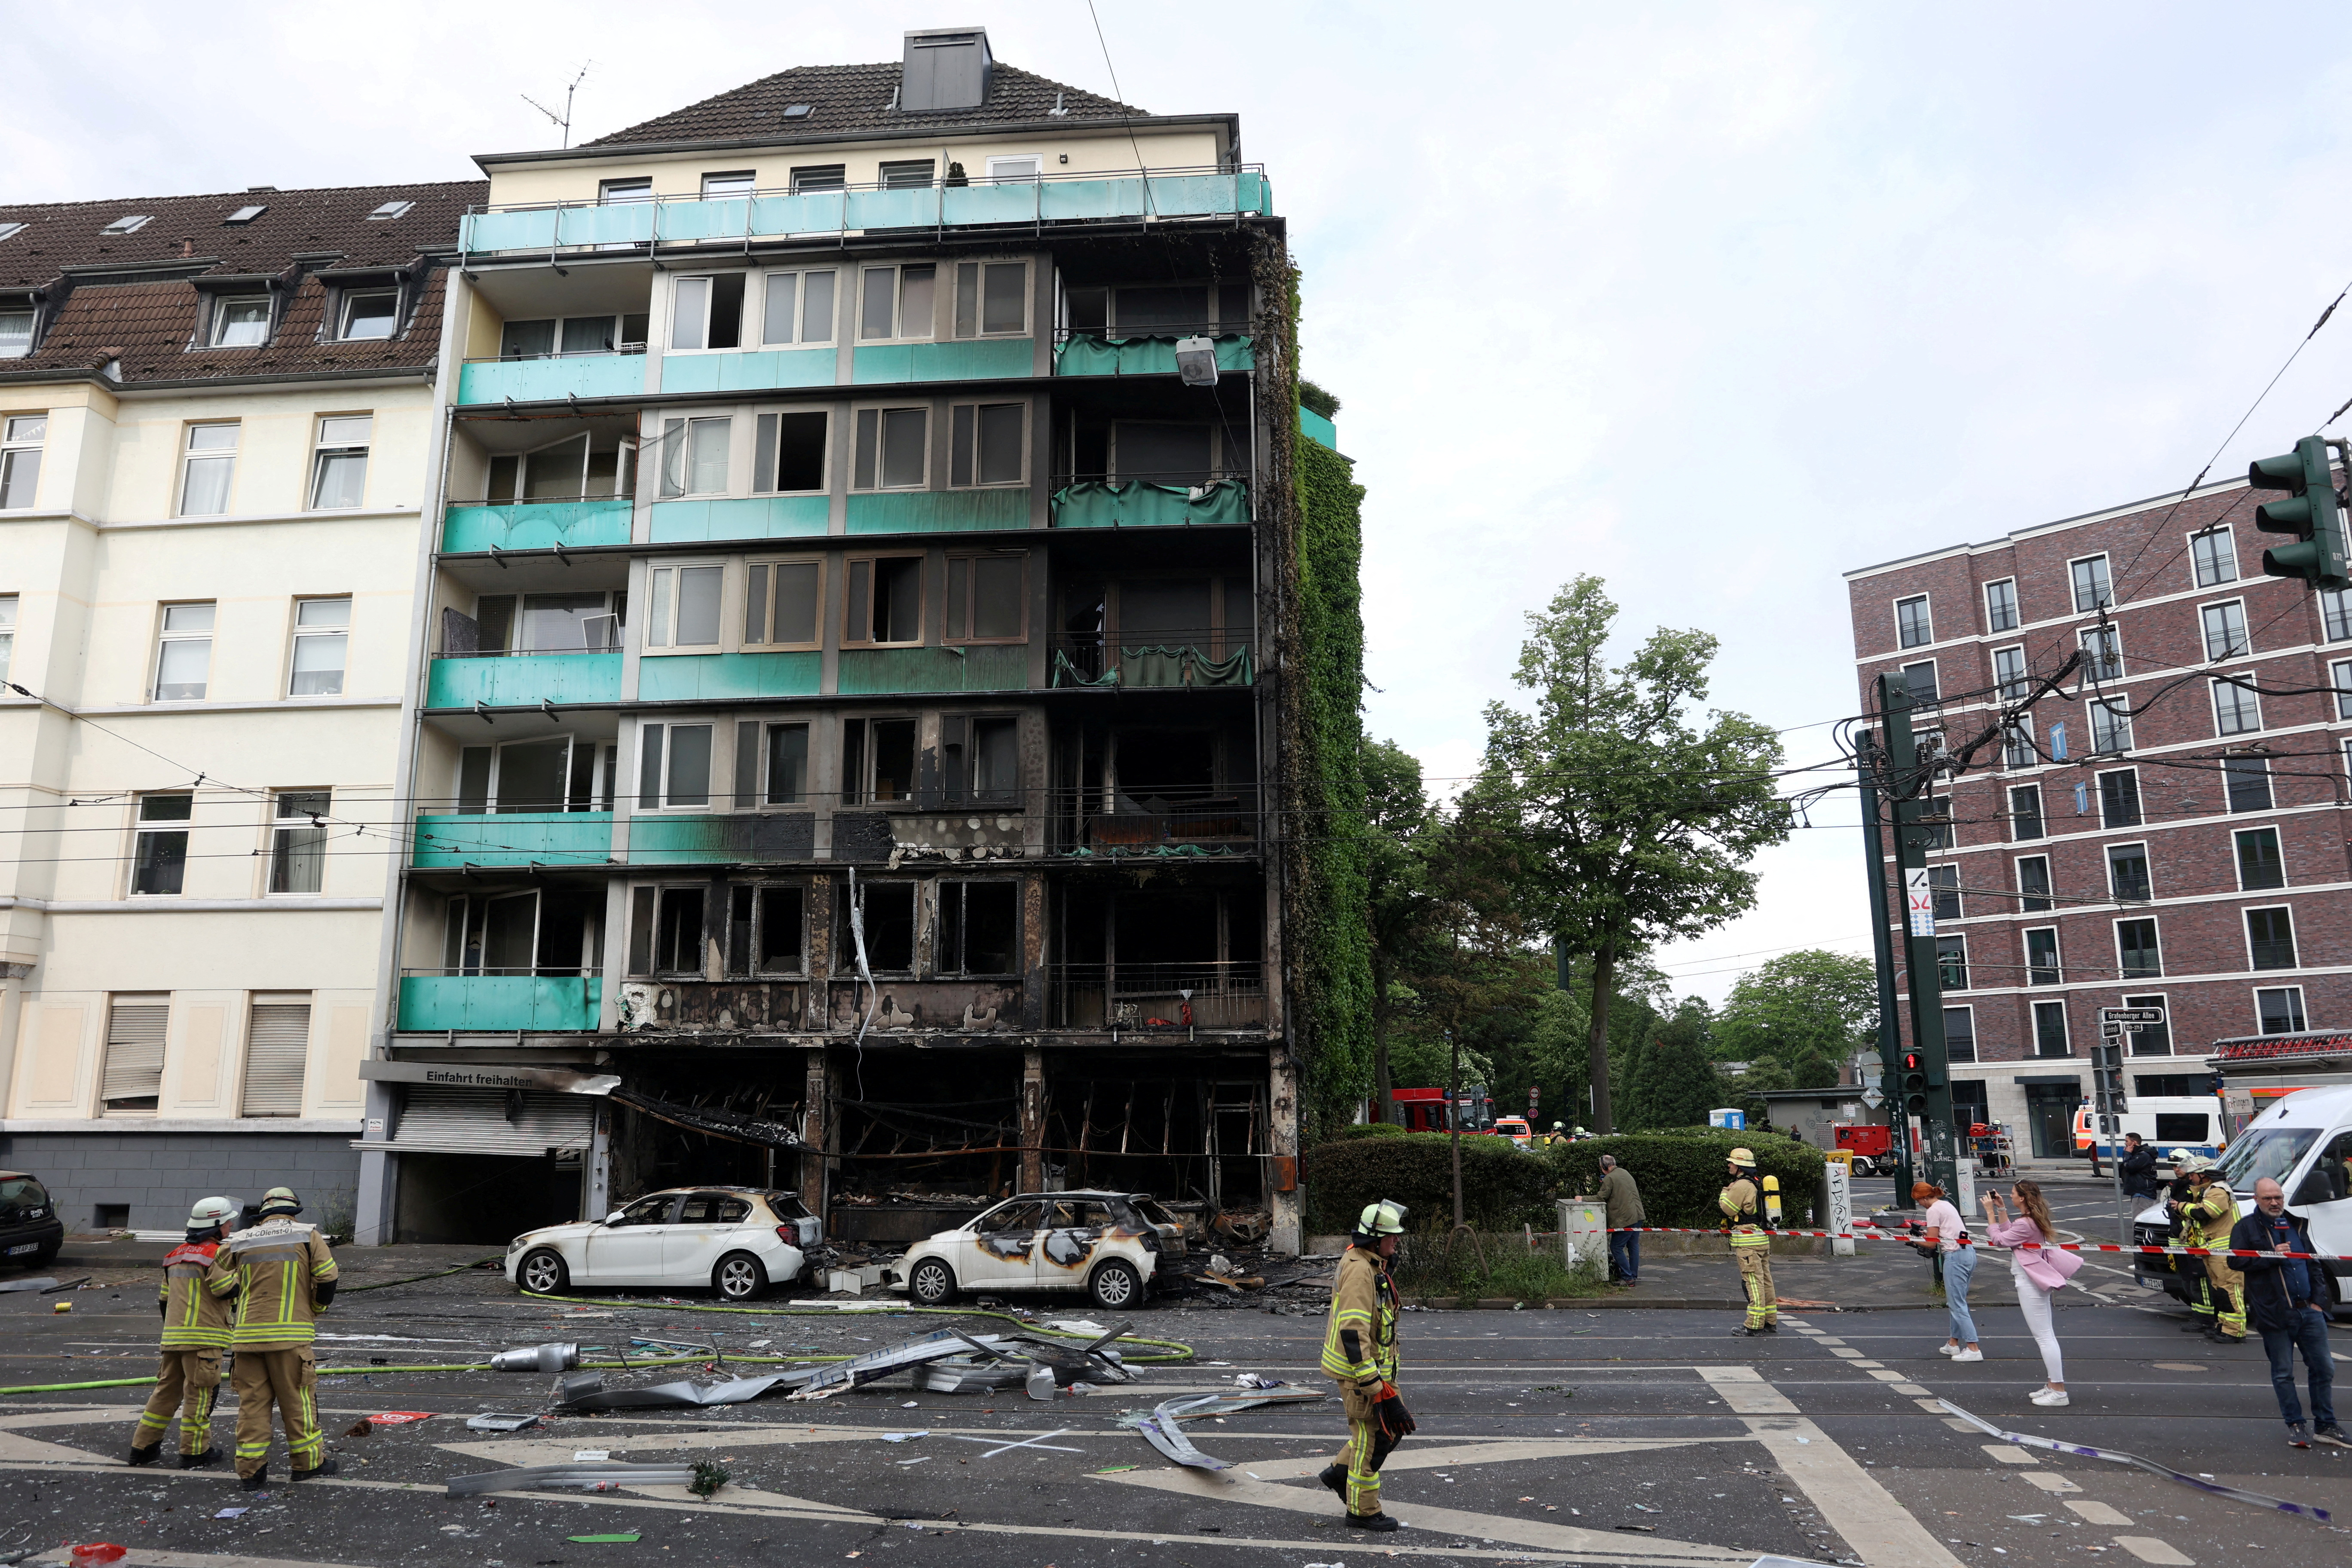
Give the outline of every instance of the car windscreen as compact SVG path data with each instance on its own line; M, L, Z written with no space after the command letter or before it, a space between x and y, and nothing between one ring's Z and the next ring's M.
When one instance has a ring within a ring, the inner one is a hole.
M2230 1147L2219 1161L2218 1174L2240 1198L2251 1198L2253 1183L2265 1177L2284 1184L2288 1174L2318 1138L2318 1130L2305 1128L2273 1128L2249 1132Z
M0 1179L0 1209L33 1208L46 1206L49 1197L41 1183L28 1175Z

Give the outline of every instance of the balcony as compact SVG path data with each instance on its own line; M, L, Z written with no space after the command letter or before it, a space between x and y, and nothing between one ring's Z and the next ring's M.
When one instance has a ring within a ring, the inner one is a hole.
M1177 336L1114 337L1094 332L1075 332L1055 346L1055 374L1058 376L1114 376L1177 374L1175 349ZM1253 340L1245 334L1215 334L1213 339L1217 367L1222 372L1250 372L1255 367Z
M603 985L602 975L588 973L458 973L443 970L404 971L399 981L397 1027L404 1031L510 1033L594 1030L599 1023Z
M815 817L809 812L786 813L686 814L638 814L630 818L628 860L634 866L788 863L806 862L814 859Z
M1090 479L1069 482L1054 491L1051 500L1053 526L1059 528L1093 528L1245 525L1252 520L1247 485L1244 479L1230 476L1201 486L1171 486L1137 479L1118 483Z
M845 531L851 534L954 531L1028 527L1032 519L1033 491L1029 486L988 489L861 492L846 497Z
M1065 964L1054 966L1048 983L1046 1027L1130 1030L1146 1037L1163 1033L1180 1041L1192 1029L1229 1031L1263 1029L1267 1020L1267 1000L1258 964L1250 963L1185 965L1157 963L1122 964Z
M853 352L852 383L857 384L1028 377L1036 371L1034 340L1023 337L858 346Z
M449 553L617 545L631 542L633 502L626 497L543 502L454 505L446 509L441 549Z
M656 655L640 658L636 697L641 701L717 701L818 695L823 655L814 651L792 652L698 655Z
M799 388L835 384L838 351L827 347L819 349L773 349L736 352L699 352L662 356L658 368L659 390L665 393L701 393Z
M1301 405L1298 410L1299 431L1310 440L1335 452L1339 451L1335 424L1328 417L1316 413Z
M651 542L657 544L729 540L754 540L820 537L829 530L831 500L827 494L657 500L651 509Z
M619 701L623 654L614 651L488 653L436 658L430 663L425 706L428 710L533 707L545 703L570 705L606 705Z
M421 815L416 822L410 865L417 868L602 866L611 858L613 816L610 812L561 812L446 815Z
M1251 854L1256 849L1258 823L1255 791L1246 785L1223 792L1189 789L1161 793L1146 790L1134 799L1122 795L1110 809L1103 809L1097 793L1056 791L1055 835L1064 853L1078 858L1188 858Z
M1254 655L1250 643L1235 636L1203 629L1137 631L1107 638L1100 633L1054 633L1050 637L1050 686L1058 689L1171 689L1254 686Z
M461 222L460 243L464 252L548 252L585 247L645 246L651 248L767 237L839 236L880 230L977 228L1095 223L1114 220L1229 219L1271 214L1271 189L1261 164L1222 170L1210 167L1106 172L1019 182L887 189L873 185L797 193L778 190L711 199L685 195L621 203L580 202L513 205L467 214Z
M837 692L844 696L975 693L1023 690L1028 687L1029 646L1025 645L972 646L843 650L838 657Z
M457 401L460 405L561 401L570 397L598 398L642 395L646 390L646 357L641 347L634 352L555 354L531 358L468 360L461 366Z

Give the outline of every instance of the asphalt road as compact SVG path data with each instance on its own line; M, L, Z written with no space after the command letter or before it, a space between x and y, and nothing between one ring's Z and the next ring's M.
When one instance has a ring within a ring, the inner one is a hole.
M498 1568L879 1557L960 1564L1360 1564L1381 1555L1648 1566L1746 1564L1765 1554L1892 1568L2108 1563L2340 1564L2352 1557L2347 1531L2221 1499L2117 1463L2021 1450L1921 1406L1945 1397L2006 1429L2109 1447L2352 1519L2352 1449L2287 1449L2259 1348L2219 1348L2177 1331L2178 1313L2116 1278L2094 1298L2070 1291L2059 1321L2074 1403L2063 1411L2029 1405L2042 1369L2014 1307L1992 1306L1979 1321L1989 1361L1958 1367L1939 1358L1941 1311L1794 1312L1773 1339L1736 1338L1727 1314L1634 1309L1410 1313L1403 1323L1404 1389L1422 1427L1387 1467L1386 1508L1411 1528L1378 1538L1343 1528L1339 1502L1312 1480L1341 1434L1337 1402L1191 1424L1192 1440L1234 1468L1213 1477L1171 1466L1114 1418L1250 1372L1315 1385L1320 1320L1252 1310L1150 1310L1129 1315L1136 1333L1189 1342L1196 1361L1139 1367L1140 1383L1040 1405L1012 1390L982 1396L916 1393L902 1378L827 1401L562 1418L508 1436L467 1431L462 1418L482 1411L544 1411L552 1379L541 1374L377 1372L322 1379L319 1403L344 1473L292 1487L275 1451L271 1490L247 1495L224 1471L127 1470L121 1459L143 1389L93 1389L0 1398L0 1557L63 1562L60 1542L102 1540L131 1547L131 1565L462 1563ZM702 1300L555 1309L478 1274L341 1297L325 1324L327 1364L460 1360L552 1338L610 1345L632 1335L709 1338L734 1353L855 1353L933 1326L933 1317L686 1311ZM69 1316L26 1294L0 1295L0 1384L54 1384L147 1373L155 1320L144 1290L80 1291ZM734 1478L708 1503L677 1489L446 1498L448 1477L570 1458L586 1449L635 1461L717 1456ZM430 1410L436 1419L345 1436L362 1415ZM2080 1222L2106 1210L2087 1188L2061 1203ZM633 1532L636 1543L575 1543L568 1536Z

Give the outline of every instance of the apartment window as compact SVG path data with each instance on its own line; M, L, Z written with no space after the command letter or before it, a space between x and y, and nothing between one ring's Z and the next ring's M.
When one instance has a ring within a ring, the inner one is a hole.
M2335 693L2335 707L2338 720L2352 719L2352 661L2336 661L2329 666L2331 681Z
M640 810L664 809L709 806L713 725L706 724L648 724L640 726Z
M948 643L1009 643L1025 640L1025 556L1018 552L982 555L948 557L944 639Z
M823 410L798 410L758 415L755 426L754 493L811 493L827 490L829 414Z
M800 805L809 800L809 726L805 723L772 723L765 726L766 805Z
M859 880L854 897L845 892L835 899L835 973L854 973L861 948L867 972L877 974L910 974L914 970L917 886L911 882L870 882Z
M1937 937L1937 960L1940 984L1945 991L1958 991L1969 989L1969 979L1965 937L1955 935Z
M929 408L919 406L903 408L866 408L856 410L852 480L853 489L923 489L928 483L928 438Z
M2006 703L2022 700L2032 689L2025 652L2021 646L1996 649L1992 655L1993 670L1999 699Z
M362 504L372 431L372 416L325 416L319 421L313 461L310 506L311 510L355 509Z
M285 995L257 994L250 1011L239 1110L244 1117L299 1116L302 1110L303 1090L312 1010L308 994Z
M912 160L887 161L878 165L879 182L883 189L914 189L929 188L934 183L936 160Z
M2273 798L2267 759L2260 756L2234 756L2223 758L2223 773L2228 810L2232 814L2272 809Z
M2139 825L2142 819L2137 771L2126 770L2097 775L2102 826L2108 828L2127 827Z
M183 892L194 797L191 792L144 795L139 798L131 890L134 895L173 896Z
M1961 919L1962 910L1958 868L1951 866L1927 867L1928 882L1933 891L1934 916L1937 921Z
M726 568L717 565L700 566L657 566L650 573L650 602L646 642L647 648L716 649L721 641L721 608Z
M31 309L0 309L0 359L10 359L28 356L31 352L36 313ZM0 224L0 238L4 238L10 226Z
M2233 839L2240 889L2247 892L2285 886L2280 835L2276 828L2263 828L2234 833Z
M953 333L958 338L1025 334L1028 330L1028 268L1025 262L964 262L958 265Z
M829 344L835 341L836 270L824 269L802 272L786 271L768 273L764 279L761 325L762 346Z
M644 348L650 317L641 312L513 321L507 321L501 330L500 358L507 360L538 359L558 355L603 354Z
M47 415L0 417L0 510L30 508L35 504L46 433Z
M1943 1008L1943 1016L1948 1060L1954 1062L1974 1062L1977 1058L1975 1032L1973 1026L1973 1010L1971 1006L1962 1005Z
M1920 820L1925 831L1925 847L1932 851L1950 849L1956 841L1955 826L1951 819L1951 805L1950 796L1931 796L1925 801Z
M2235 581L2239 576L2231 531L2226 525L2200 531L2192 536L2192 554L2196 586L2204 587Z
M935 335L937 306L937 266L929 263L865 268L860 279L859 336L861 340L928 339Z
M914 796L916 750L916 721L912 719L851 719L844 721L843 756L843 801L844 805L908 803Z
M817 560L751 563L747 568L746 606L743 645L766 649L814 649L822 646L818 610L822 601L823 563Z
M803 889L796 885L737 885L730 888L726 960L726 973L738 975L761 973L798 974L805 971L805 904Z
M0 684L6 681L12 661L13 643L18 615L18 596L14 595L0 595Z
M2201 607L2200 612L2206 659L2210 662L2243 657L2250 649L2243 602L2233 600Z
M2223 736L2254 731L2262 728L2259 697L2245 682L2252 680L2250 675L2212 681L2211 693L2217 732Z
M751 170L702 174L700 182L700 194L703 199L722 199L747 196L754 190L755 173Z
M2023 934L2026 956L2027 984L2035 985L2058 984L2061 980L2058 932L2055 927L2028 929Z
M2036 1056L2045 1058L2063 1058L2070 1055L2065 1005L2062 1001L2036 1002L2032 1008Z
M704 889L698 887L639 887L632 889L628 972L633 974L658 973L699 976L705 973Z
M908 554L850 559L846 563L844 644L864 646L917 646L923 641L923 556Z
M986 162L987 176L994 184L1034 183L1042 179L1043 155L990 156Z
M950 713L940 718L941 772L948 804L1013 805L1020 797L1018 721L1009 716L966 717Z
M1018 883L1008 880L942 880L938 884L939 902L938 946L933 958L935 973L967 975L1009 975L1017 972L1020 923Z
M2078 641L2084 655L2082 668L2084 679L2091 681L2108 681L2121 679L2123 673L2118 628L2109 626L2086 629L2078 634Z
M951 407L950 486L961 488L1023 483L1026 476L1026 404L956 405Z
M2016 861L2017 881L2020 893L2019 907L2021 912L2047 912L2053 906L2053 889L2050 860L2047 856L2021 857Z
M731 439L731 419L723 417L666 418L661 441L660 481L659 493L664 500L693 495L723 495L728 489L729 448Z
M216 297L212 302L210 331L205 342L207 346L219 347L261 346L268 342L272 310L268 295Z
M228 510L240 426L235 423L209 423L187 426L184 451L179 511L182 516L218 515Z
M2088 703L2093 734L2093 748L2095 752L2115 753L2129 751L2133 745L2130 714L2127 702L2118 700L2095 700Z
M399 292L395 289L346 291L341 297L339 337L344 341L388 340L395 334L398 318Z
M1906 687L1915 702L1924 704L1937 702L1938 694L1935 660L1926 660L1901 667L1901 674Z
M835 164L794 166L789 172L789 188L793 195L845 190L846 185L846 164Z
M2298 967L2291 909L2283 907L2247 910L2244 914L2249 949L2250 967L2256 970L2293 969Z
M746 273L732 272L677 279L674 290L670 348L675 351L734 349L740 346L742 309L745 296Z
M2015 629L2019 623L2018 602L2014 579L2004 579L1987 584L1984 590L1987 614L1988 631L1995 634Z
M1899 647L1906 648L1926 645L1934 641L1928 596L1923 595L1897 600L1895 605Z
M209 658L215 616L215 605L205 603L163 605L153 696L155 700L198 700L206 696Z
M2040 786L2029 785L2014 787L2008 792L2012 838L2016 840L2038 839L2046 834Z
M152 1113L157 1109L164 1061L169 1014L169 995L151 994L110 997L100 1094L105 1114Z
M626 177L599 182L599 205L650 202L653 198L651 177Z
M2088 612L2110 605L2113 602L2107 558L2103 554L2071 562L2070 568L2074 609L2078 612Z
M2259 989L2255 993L2259 1033L2272 1035L2304 1032L2307 1027L2301 986L2270 989Z
M338 695L343 692L352 599L347 596L298 600L289 692L292 696Z
M2004 724L2001 734L2003 766L2010 768L2025 768L2036 765L2041 761L2034 745L2031 730L2025 722Z
M2147 902L2152 898L2148 858L2145 843L2108 846L2106 858L2112 897L2118 902Z
M279 792L274 798L268 890L272 893L317 893L321 889L327 833L324 819L331 811L331 791Z
M2162 973L2157 920L2144 918L2116 921L2116 935L2120 973L2124 978L2155 977Z
M2352 593L2336 590L2320 590L2319 597L2323 611L2326 639L2333 641L2352 638Z
M2124 1006L2154 1009L2166 1015L2164 1020L2126 1034L2130 1054L2135 1057L2162 1057L2173 1054L2168 1025L2168 1002L2163 994L2124 995L2122 1002ZM2145 1080L2138 1080L2142 1094L2154 1092L2145 1088Z

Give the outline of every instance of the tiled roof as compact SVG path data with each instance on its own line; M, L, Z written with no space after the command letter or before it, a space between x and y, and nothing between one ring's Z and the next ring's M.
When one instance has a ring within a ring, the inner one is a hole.
M947 128L1033 121L1062 117L1082 121L1149 117L1147 111L1003 64L994 63L986 103L966 110L905 111L893 109L903 67L896 62L793 68L588 142L587 146L699 141L741 141L773 135L783 141L802 136L920 128ZM803 102L811 108L807 116L786 120L784 108Z
M429 366L437 353L444 268L417 268L405 290L403 330L390 340L320 342L331 291L318 269L414 268L421 253L455 246L459 215L488 194L481 181L406 185L244 193L0 207L0 231L17 222L26 226L0 240L0 290L39 287L48 294L34 355L0 362L0 374L90 369L116 360L125 383ZM190 349L207 295L196 280L218 276L267 276L281 283L277 323L268 343L251 348ZM103 235L108 225L134 213L150 220L128 235ZM368 215L391 201L414 204L399 217L373 221ZM225 222L242 207L267 209L247 224Z

